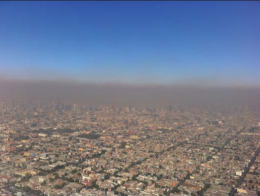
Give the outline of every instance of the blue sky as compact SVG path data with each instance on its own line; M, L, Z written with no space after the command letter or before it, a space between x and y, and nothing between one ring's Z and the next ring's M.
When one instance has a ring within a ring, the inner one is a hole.
M0 77L19 79L44 79L49 80L58 79L66 79L97 82L146 83L192 83L196 82L232 85L260 85L260 2L208 2L162 2L158 1L144 2L71 2L0 2Z

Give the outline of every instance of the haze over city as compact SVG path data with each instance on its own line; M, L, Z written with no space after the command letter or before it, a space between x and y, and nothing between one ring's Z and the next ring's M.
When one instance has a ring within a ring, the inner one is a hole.
M260 196L260 37L260 2L246 1L119 1L34 1L0 2L0 196L210 196Z
M239 92L243 97L248 96L255 100L259 99L260 74L259 70L260 32L259 21L260 23L259 2L133 2L1 2L0 11L0 20L2 28L0 30L0 86L2 97L14 96L19 97L51 97L56 101L60 93L65 93L68 100L101 100L98 95L107 96L106 102L110 103L118 101L125 102L131 98L127 95L131 92L133 98L132 102L138 98L142 102L149 97L149 93L160 94L162 100L173 100L170 95L179 95L180 99L185 96L191 97L190 88L197 92L199 88L203 88L204 93L208 91L209 97L216 97L210 92L215 90L217 95L229 97L227 87L232 91ZM177 88L185 91L184 95L172 92ZM227 88L219 91L219 87ZM131 91L125 90L124 85ZM144 91L138 92L141 87ZM256 92L251 94L253 88ZM245 89L250 88L250 93ZM159 97L153 99L158 101ZM53 90L53 86L58 87ZM164 98L163 94L169 98ZM209 91L210 87L214 87Z

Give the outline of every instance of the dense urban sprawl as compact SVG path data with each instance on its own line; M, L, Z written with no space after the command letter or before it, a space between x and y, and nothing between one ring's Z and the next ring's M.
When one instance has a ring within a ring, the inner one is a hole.
M46 195L50 196L61 195L84 196L89 195L139 195L143 196L164 195L202 195L206 196L251 195L260 195L260 147L260 112L256 108L238 107L215 105L199 107L180 105L176 106L170 105L164 107L146 106L87 105L72 104L60 102L47 104L39 102L33 102L27 103L2 101L0 107L0 195Z

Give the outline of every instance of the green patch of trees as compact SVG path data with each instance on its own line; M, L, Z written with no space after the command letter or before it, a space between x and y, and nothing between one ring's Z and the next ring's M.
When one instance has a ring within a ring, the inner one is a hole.
M90 139L96 139L100 138L101 135L93 133L89 133L91 134L82 134L77 137L80 137Z

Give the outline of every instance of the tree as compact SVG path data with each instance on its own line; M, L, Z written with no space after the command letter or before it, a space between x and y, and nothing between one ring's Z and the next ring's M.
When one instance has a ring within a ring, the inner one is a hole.
M29 192L32 190L29 186L28 186L26 186L22 188L24 190L22 191Z
M137 177L137 175L133 175L132 177L132 181L135 181Z
M109 179L109 175L107 173L104 177L105 180Z
M190 179L190 173L188 172L185 178L186 179Z
M208 161L212 159L212 156L207 156L206 160Z
M209 187L210 189L211 184L207 184L209 183L205 184L205 189L206 191Z
M70 172L73 174L75 174L77 171L77 169L75 169Z
M97 180L93 180L95 181L92 181L92 187L98 189L99 189L99 187L96 183Z
M63 187L60 185L55 185L54 188L57 189L61 189Z
M174 193L180 193L181 191L177 188L179 187L174 187L171 192Z
M163 175L161 174L158 176L157 177L158 180L162 179Z
M113 175L116 177L118 177L118 171L115 171Z

